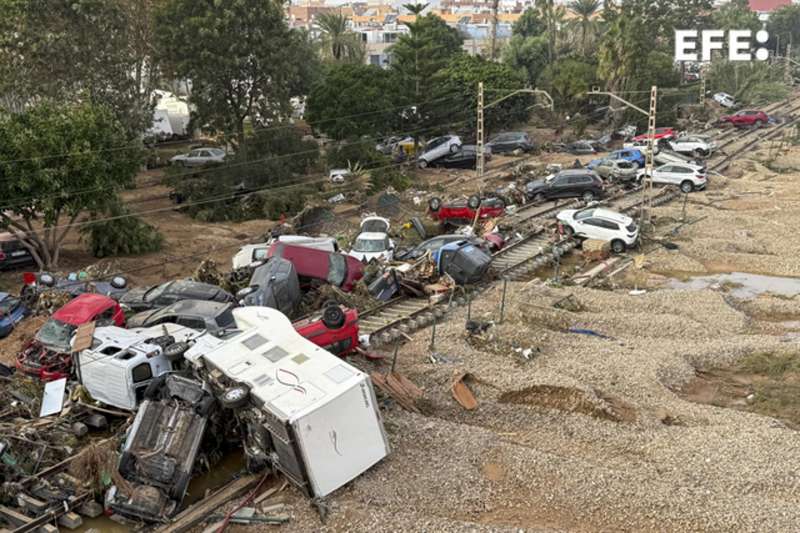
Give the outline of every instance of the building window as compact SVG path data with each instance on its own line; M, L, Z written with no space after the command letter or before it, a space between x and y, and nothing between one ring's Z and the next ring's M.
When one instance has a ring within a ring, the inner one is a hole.
M381 65L380 56L380 55L375 54L371 54L369 58L370 64L372 65L379 66Z

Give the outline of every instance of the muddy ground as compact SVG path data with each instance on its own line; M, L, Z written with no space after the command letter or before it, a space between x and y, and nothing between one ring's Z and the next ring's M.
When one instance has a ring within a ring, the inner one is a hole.
M283 498L289 502L293 520L286 530L464 531L468 530L587 531L795 531L800 518L798 406L800 310L795 293L777 294L757 283L755 292L739 298L736 283L711 283L705 288L670 288L672 282L690 280L696 275L738 272L790 277L800 276L796 230L800 223L800 148L792 147L768 161L778 148L763 147L712 181L708 191L690 195L685 220L696 221L667 236L677 250L646 244L637 265L628 269L611 290L550 286L538 279L509 285L505 322L492 326L482 337L469 337L465 329L466 310L457 310L438 328L434 350L430 350L431 330L420 331L399 351L398 370L425 389L424 414L411 414L394 405L385 414L393 455L332 497L333 513L323 527L311 508L290 490ZM467 412L454 401L450 390L453 374L468 372L479 407ZM496 288L473 304L472 319L499 321L500 289ZM659 229L672 228L684 215L680 203L655 209ZM573 311L553 308L552 304L571 293L580 304Z

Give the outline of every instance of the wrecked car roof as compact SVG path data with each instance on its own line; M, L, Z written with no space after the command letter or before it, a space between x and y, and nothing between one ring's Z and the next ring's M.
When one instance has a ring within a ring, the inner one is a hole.
M78 296L56 311L52 316L52 318L71 325L80 325L90 321L98 314L116 305L116 302L110 298L99 294L87 293Z

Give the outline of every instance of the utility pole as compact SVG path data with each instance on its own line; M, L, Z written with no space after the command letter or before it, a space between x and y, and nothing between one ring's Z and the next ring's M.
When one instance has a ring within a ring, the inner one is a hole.
M701 81L700 88L701 86L700 99L700 103L705 109L706 105L706 73L701 69L700 73L701 77Z
M788 42L786 49L785 57L784 74L784 80L786 84L791 86L793 81L791 59L791 42Z
M493 0L492 9L492 17L491 40L491 45L490 58L493 62L496 58L497 44L497 34L498 16L499 0Z
M478 102L477 115L478 119L476 139L478 160L476 166L478 178L482 178L484 174L484 111L489 108L511 97L522 93L538 95L543 95L549 103L545 106L552 111L554 108L554 102L549 93L543 90L535 89L520 89L512 92L488 104L484 105L484 89L483 82L479 82L478 87Z
M652 181L655 140L656 118L657 90L657 86L652 86L651 91L649 111L647 111L610 92L601 92L598 87L593 87L591 91L586 94L593 95L600 95L607 96L647 116L648 116L648 146L645 152L645 173L643 190L644 196L641 206L640 219L640 223L644 223L645 209L646 204L648 208L648 213L651 205Z
M484 85L482 81L478 83L477 133L476 134L476 138L478 150L478 160L476 164L476 168L479 180L483 177L484 173L484 92Z

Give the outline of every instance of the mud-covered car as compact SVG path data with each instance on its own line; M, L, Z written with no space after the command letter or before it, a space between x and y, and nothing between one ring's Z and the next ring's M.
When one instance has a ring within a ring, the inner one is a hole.
M234 301L233 295L215 285L189 280L175 280L158 285L133 289L123 296L119 301L122 306L135 312L145 311L151 309L167 306L179 301L187 299L213 301L225 303Z
M467 240L463 240L450 243L441 247L436 258L438 273L447 274L459 285L472 284L481 281L488 272L492 258L488 253L475 244Z
M163 324L175 324L197 330L204 330L215 337L222 337L229 330L235 328L231 311L235 304L200 300L182 300L166 307L137 313L127 319L127 327L132 328L147 328Z
M18 369L28 375L36 377L45 382L71 376L72 362L73 351L71 341L79 326L94 321L98 326L109 325L125 326L125 316L119 304L110 298L97 294L81 294L56 311L31 340L27 342L17 356L16 365Z
M64 276L47 272L24 272L23 277L23 286L20 293L21 298L28 306L33 306L41 293L45 291L60 291L74 297L83 294L100 294L118 301L128 292L128 280L122 276L115 276L108 281L90 279L86 272L71 272Z
M145 401L141 404L124 444L117 469L119 474L126 482L115 484L106 494L106 504L113 512L132 519L158 523L178 512L194 472L198 456L205 439L214 439L218 432L208 431L212 418L218 414L218 405L213 395L204 389L203 384L190 378L174 374L167 374L152 382L145 392Z
M290 261L277 257L273 257L266 263L254 268L248 287L241 289L236 295L242 305L249 306L265 306L277 309L288 316L292 316L297 308L302 297L297 272L294 266Z

